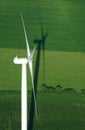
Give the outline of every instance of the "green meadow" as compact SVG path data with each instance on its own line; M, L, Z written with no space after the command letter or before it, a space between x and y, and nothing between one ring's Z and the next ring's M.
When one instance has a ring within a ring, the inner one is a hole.
M45 80L44 82L46 85L56 87L57 85L61 85L63 89L66 88L73 88L77 90L78 91L85 88L85 84L84 80L85 74L85 53L77 52L66 52L50 51L46 51L45 54ZM0 72L0 90L20 90L21 78L21 65L15 65L13 62L14 57L17 55L20 57L25 57L26 55L26 48L25 50L21 49L4 49L0 48L1 57ZM43 63L42 58L43 60L42 52L41 50L41 56L39 72L38 91L42 90L43 78ZM28 90L31 90L31 82L29 70L29 68L27 65L27 70L28 70L27 74L28 84ZM35 69L36 53L38 52L35 52L35 56L33 62L33 69Z
M48 0L42 1L44 0L36 0L36 3L34 0L30 1L26 0L1 0L0 5L0 47L9 48L19 48L25 49L24 38L22 24L20 14L22 13L24 17L25 22L31 48L35 45L34 44L33 42L35 38L41 38L41 31L40 24L42 21L43 29L45 30L43 31L48 33L48 36L46 40L46 50L65 51L70 51L84 52L85 50L85 44L84 46L85 38L85 8L85 4L84 0L77 0L73 1L69 0L60 0L58 1L52 0L49 2Z
M22 24L21 19L21 12L23 15L27 32L29 43L31 50L33 49L34 45L34 39L41 39L41 26L43 26L44 33L48 33L45 43L45 81L43 82L43 58L42 47L41 52L39 73L39 77L37 91L38 120L37 122L34 118L33 130L76 130L85 130L85 94L80 93L83 88L83 93L85 93L85 0L49 0L51 1L45 0L14 0L1 0L0 3L0 130L13 130L17 129L20 130L21 122L20 94L21 78L21 65L15 65L13 62L14 57L17 55L19 57L26 57L26 47ZM28 71L27 69L28 91L28 121L29 119L29 112L31 97L31 91L32 89L31 84L31 80L28 66L27 65ZM52 91L48 89L43 91L42 86L44 82L47 86L51 86L55 89L57 85L61 85L61 91L59 92ZM35 70L35 64L36 60L37 48L33 60L33 70ZM71 91L72 92L66 91L62 91L69 88L73 88L77 92Z
M84 51L85 53L85 44L84 46L85 38L84 34L85 30L85 9L84 7L85 3L83 0L81 1L78 0L72 1L63 0L57 1L54 0L49 2L48 0L44 1L42 0L38 0L35 2L34 0L30 1L26 0L22 1L16 0L1 0L0 5L0 52L1 58L0 56L1 61L0 68L1 73L0 74L0 83L1 83L0 87L1 91L3 88L4 90L11 89L13 90L20 89L20 84L21 66L18 66L13 64L13 60L14 56L18 55L18 56L22 57L26 56L26 48L23 30L21 19L21 12L23 15L24 19L28 36L30 46L31 50L34 46L34 39L40 39L41 37L41 25L42 23L44 33L48 33L45 46L46 50L45 61L45 83L50 86L50 85L55 87L55 86L59 84L63 87L71 87L75 88L79 90L85 86L84 80L85 74L84 75L85 56ZM42 59L42 55L41 58L41 62L39 76L39 83L38 87L40 91L41 87L41 86L43 82L42 76L43 66ZM31 88L31 83L29 73L28 75L29 89ZM34 60L34 64L35 66L35 62L36 56Z
M38 116L38 120L37 121L34 117L33 130L43 130L41 129L48 130L57 130L55 129L62 130L84 130L85 128L85 95L83 94L71 93L48 93L38 92L37 97ZM0 129L3 130L16 130L16 129L20 130L21 128L21 119L20 100L20 91L0 91ZM29 120L29 106L31 97L31 93L29 91L28 96L28 122Z

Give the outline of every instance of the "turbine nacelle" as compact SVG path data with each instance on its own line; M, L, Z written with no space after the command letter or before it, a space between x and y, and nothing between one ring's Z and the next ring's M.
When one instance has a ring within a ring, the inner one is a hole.
M27 64L28 61L27 58L19 58L16 56L13 61L15 64Z

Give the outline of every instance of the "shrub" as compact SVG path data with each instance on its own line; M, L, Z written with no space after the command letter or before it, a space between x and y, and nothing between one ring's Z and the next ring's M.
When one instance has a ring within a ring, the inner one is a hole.
M81 93L85 94L85 89L81 89Z
M42 90L45 91L55 91L56 89L54 87L46 85L47 84L42 84Z
M61 85L57 85L56 87L56 91L59 92L61 91L62 87Z
M57 85L56 88L62 88L62 86L61 85Z
M75 93L77 91L73 88L66 88L62 91L66 92L70 92Z

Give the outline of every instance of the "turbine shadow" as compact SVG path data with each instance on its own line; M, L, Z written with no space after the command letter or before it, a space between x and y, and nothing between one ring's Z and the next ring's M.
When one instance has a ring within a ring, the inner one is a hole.
M43 78L44 76L44 71L45 65L44 56L45 54L44 53L45 49L44 51L45 47L45 41L48 35L48 33L44 34L43 31L42 27L41 30L42 33L41 34L42 38L40 39L36 39L35 38L34 43L37 44L37 53L35 66L34 75L34 83L35 95L36 97L37 91L38 77L39 72L40 60L40 54L41 56L40 50L41 52L41 47L42 45L43 53ZM33 92L32 90L31 102L29 116L28 126L28 130L33 130L34 119L35 113L35 106L34 101Z
M35 95L35 97L37 93L37 89L38 77L39 70L40 58L40 54L41 44L38 44L37 55L35 67L34 78L34 83ZM35 106L34 101L33 90L32 92L31 102L30 111L29 119L28 126L28 130L33 130L34 117L35 113Z

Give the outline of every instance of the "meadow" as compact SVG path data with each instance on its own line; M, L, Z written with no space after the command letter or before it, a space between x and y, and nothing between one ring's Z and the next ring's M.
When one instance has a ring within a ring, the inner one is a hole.
M63 89L66 88L73 88L77 90L78 91L85 88L85 84L84 80L85 74L85 53L78 52L74 53L66 52L59 52L53 51L55 52L50 51L46 51L45 54L45 80L43 83L43 67L42 54L42 50L41 52L41 56L40 65L39 74L38 87L38 91L42 90L42 84L44 83L49 86L53 86L54 88L58 85L61 85ZM1 57L0 72L0 90L20 90L21 78L21 65L15 65L13 62L13 58L17 55L20 57L25 57L26 55L26 50L20 49L4 49L0 48ZM27 65L27 74L28 86L28 90L31 90L31 82L30 77L29 68ZM35 54L35 56L33 62L34 67L33 67L35 70L36 51Z
M25 22L31 48L34 46L33 42L35 38L41 39L41 24L42 22L44 32L48 32L48 36L46 40L46 50L65 51L84 52L85 50L85 44L84 46L85 39L85 35L84 37L85 31L85 4L84 0L77 0L73 1L69 0L62 0L58 1L52 0L49 2L48 0L42 1L44 0L36 0L36 3L34 0L30 1L26 0L3 0L5 1L1 0L0 5L0 47L9 48L19 48L25 49L24 38L22 24L20 14L22 13L24 17Z
M85 130L85 94L80 93L83 88L85 92L85 31L85 0L50 0L50 2L47 0L30 0L32 1L24 0L1 0L0 3L0 130L14 130L16 129L20 130L21 124L21 106L20 101L21 101L20 97L21 75L21 65L16 65L13 63L13 59L16 55L20 57L26 57L26 48L24 36L20 14L22 13L24 18L25 23L29 42L31 50L34 46L34 41L37 37L37 39L41 39L41 25L42 25L44 33L48 33L45 43L45 80L43 83L43 64L42 47L41 52L39 73L39 77L37 91L38 120L38 121L34 120L34 126L33 130L76 130ZM46 91L42 91L42 84L44 83L49 86L56 88L57 84L61 86L63 90L67 88L72 88L76 90L76 93L72 92L71 93L62 91L58 93L59 92ZM28 82L28 90L30 91L32 90L29 69L27 70L28 78L27 76ZM31 96L31 91L28 94L28 121L29 119L29 112ZM35 71L35 65L37 49L33 61L33 68Z
M38 116L38 120L34 119L33 128L33 130L54 130L58 129L59 130L84 130L85 128L85 96L84 94L72 93L57 93L49 92L51 93L45 92L47 93L39 92L37 94L37 98ZM21 122L21 112L20 105L21 107L20 100L20 91L0 91L0 129L3 130L16 130L16 129L20 130L21 128L20 124ZM31 92L28 92L28 121L29 119L29 110L30 106Z
M45 83L46 85L56 87L57 85L61 85L63 89L66 88L73 88L77 90L78 91L85 88L85 84L84 80L85 74L85 53L75 52L72 53L68 52L46 51L45 54L45 80L43 83L43 63L42 58L43 60L42 54L42 50L41 52L40 67L39 72L38 89L38 91L42 90L42 84ZM1 57L0 72L0 90L20 90L21 78L21 65L15 65L13 62L14 57L17 55L20 57L25 57L26 55L26 50L20 49L7 49L0 48ZM27 67L27 71L28 89L31 90L31 85L30 74L28 66ZM33 69L35 69L36 53L35 51L35 56L33 62Z
M63 0L59 1L52 1L48 2L48 0L45 1L41 0L37 0L35 3L34 0L30 1L26 0L22 1L16 0L6 0L0 2L0 56L1 54L0 61L1 61L0 68L0 90L6 90L4 89L15 90L20 89L20 84L21 66L13 65L13 59L17 54L20 58L26 56L26 48L23 30L20 14L22 13L24 18L25 23L29 42L31 50L33 48L34 44L33 42L35 38L40 39L41 37L41 25L42 23L44 33L48 33L48 35L46 41L45 50L46 48L45 63L45 83L50 86L54 86L54 87L59 84L64 88L67 87L71 87L75 88L79 91L80 89L84 88L85 84L84 80L85 74L85 68L84 70L85 62L85 53L84 55L85 49L85 44L84 46L85 38L84 34L85 30L85 9L84 7L85 3L83 0L81 1L78 0L72 1ZM41 86L43 82L43 77L42 73L43 69L42 57L41 55L41 60L39 78L39 82L38 86L39 90L41 90ZM28 72L28 76L29 88L27 89L30 89L31 83L29 74L29 70ZM34 64L35 66L35 61L36 57L34 59Z

